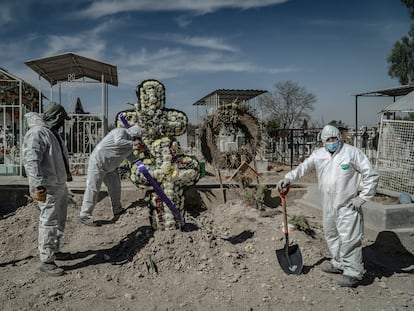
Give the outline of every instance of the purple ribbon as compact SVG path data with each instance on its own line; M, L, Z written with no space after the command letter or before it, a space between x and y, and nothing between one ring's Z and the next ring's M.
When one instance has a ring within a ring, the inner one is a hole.
M155 191L166 204L173 214L176 219L180 222L181 227L184 227L185 223L178 209L175 207L173 203L168 197L163 190L153 178L145 166L141 161L137 161L136 164L140 171L146 178Z
M119 113L119 118L122 123L124 124L125 128L130 128L130 125L128 121L125 116L121 113L120 115Z

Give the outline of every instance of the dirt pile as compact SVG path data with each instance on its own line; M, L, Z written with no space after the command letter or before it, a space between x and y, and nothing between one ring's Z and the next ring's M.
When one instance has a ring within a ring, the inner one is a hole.
M223 205L219 198L203 209L189 212L186 217L188 231L152 231L148 219L148 211L138 191L124 191L122 199L127 212L114 222L111 216L108 197L104 197L97 205L93 216L99 221L100 226L95 228L84 226L78 221L79 205L70 207L62 251L71 252L71 257L57 263L67 271L63 277L50 278L38 271L39 258L37 252L37 222L38 212L33 204L20 207L16 212L0 219L0 310L234 310L412 310L414 303L412 295L414 263L413 256L397 246L393 249L385 249L374 241L365 241L364 253L367 275L362 285L354 289L340 288L335 284L339 276L323 274L319 267L329 256L322 234L320 219L288 199L288 212L290 216L297 215L306 216L314 233L314 237L295 229L290 235L291 243L298 244L302 253L304 265L303 274L296 276L287 275L281 270L274 251L283 247L282 216L276 212L263 213L245 205L241 199L232 199Z

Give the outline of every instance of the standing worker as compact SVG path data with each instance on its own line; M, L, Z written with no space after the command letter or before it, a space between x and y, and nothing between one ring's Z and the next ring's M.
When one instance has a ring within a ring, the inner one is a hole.
M122 161L128 158L132 163L134 159L133 152L133 146L138 143L141 137L142 131L138 125L134 125L129 128L115 128L111 131L100 141L91 154L88 163L88 168L86 186L82 205L80 213L80 220L83 224L96 227L96 223L93 221L92 214L97 202L98 195L103 181L107 187L110 198L114 217L121 215L125 211L121 205L121 180L117 170Z
M63 235L66 223L68 202L68 189L66 183L72 179L69 169L68 152L66 147L58 132L59 129L64 126L64 121L70 119L65 110L61 105L54 103L50 103L46 108L42 118L40 115L34 112L27 113L25 116L29 129L25 135L22 148L24 165L28 179L30 193L40 211L39 219L38 238L38 247L40 255L40 271L45 272L52 276L60 276L64 274L64 270L55 264L55 259L59 259L60 249L60 240Z
M362 255L363 220L362 205L374 197L379 176L364 153L359 149L343 142L340 131L334 126L326 125L321 132L321 137L324 147L316 149L307 159L296 168L286 174L284 179L278 182L278 188L283 190L292 182L302 177L313 169L316 169L323 211L323 226L325 238L332 258L330 263L322 267L322 271L327 273L344 274L338 283L341 287L355 287L365 274Z

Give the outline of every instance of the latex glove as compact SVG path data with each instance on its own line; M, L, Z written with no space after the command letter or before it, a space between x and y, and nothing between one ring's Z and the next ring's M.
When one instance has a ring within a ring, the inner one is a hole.
M34 193L34 200L42 202L45 202L46 200L47 192L45 187L41 186L40 187L36 187L36 189Z
M25 194L24 197L26 198L27 202L28 203L32 203L34 201L32 197L29 195Z
M286 191L287 188L291 183L290 179L285 178L281 180L280 180L277 185L277 187L279 190Z
M353 198L347 206L349 208L355 211L360 212L361 212L362 208L362 206L366 201L361 198L358 196L354 198Z

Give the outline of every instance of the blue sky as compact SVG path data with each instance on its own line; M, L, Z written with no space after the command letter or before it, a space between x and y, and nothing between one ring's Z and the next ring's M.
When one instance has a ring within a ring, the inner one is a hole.
M393 44L409 31L411 23L407 8L398 0L349 0L345 1L315 0L107 0L98 1L77 0L1 0L0 5L0 67L36 86L39 84L37 74L24 64L25 61L70 52L116 65L118 69L119 87L109 87L109 101L110 123L116 112L129 108L127 102L136 103L135 86L145 79L158 79L166 86L166 107L183 110L193 123L197 123L197 108L192 104L215 89L257 89L273 91L275 83L291 80L317 96L317 100L312 117L320 123L338 119L353 127L355 121L354 94L379 89L398 86L398 81L388 77L386 57L390 54ZM73 111L73 102L79 95L86 110L100 113L100 85L62 87L62 103L69 111ZM371 100L362 98L360 104L358 124L377 124L380 118L379 111L392 102L392 98ZM49 96L48 84L43 81L42 90Z

